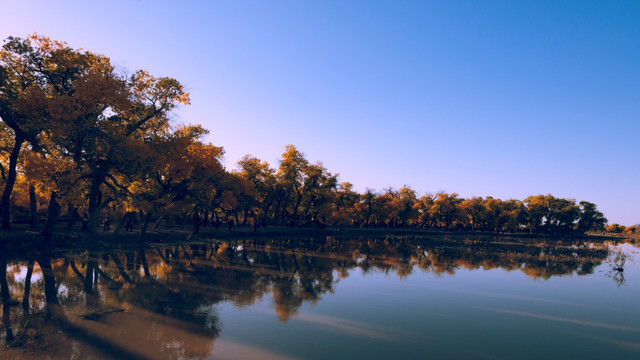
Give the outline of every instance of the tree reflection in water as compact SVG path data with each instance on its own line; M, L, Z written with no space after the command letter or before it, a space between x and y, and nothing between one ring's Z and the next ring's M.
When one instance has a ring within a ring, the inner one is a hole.
M618 287L624 286L626 282L624 275L624 270L627 259L628 256L621 249L617 249L611 253L609 257L606 261L610 268L606 275L615 282Z
M325 293L332 293L337 282L352 270L394 272L400 277L406 277L415 270L452 275L459 269L492 269L519 270L531 277L547 279L553 276L593 273L595 267L607 259L609 252L605 246L595 247L579 243L560 243L549 246L533 244L530 240L495 243L470 241L454 242L406 238L364 239L349 240L329 238L322 240L252 240L222 241L152 248L146 247L125 251L90 251L52 259L46 250L29 256L12 256L6 251L0 261L0 287L3 306L3 351L8 357L39 358L44 355L57 358L113 358L202 358L212 353L221 329L214 305L226 300L240 307L250 306L268 295L272 296L278 319L285 322L295 315L304 302L317 302Z

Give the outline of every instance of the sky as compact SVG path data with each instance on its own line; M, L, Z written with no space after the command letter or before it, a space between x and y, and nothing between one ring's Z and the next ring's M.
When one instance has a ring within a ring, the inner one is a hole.
M528 195L546 194L595 203L611 223L640 224L640 2L636 1L330 1L180 1L136 0L84 1L4 0L0 14L0 39L37 33L110 57L114 65L131 72L142 68L157 76L170 76L180 81L190 93L192 104L175 111L176 121L202 125L211 131L206 140L225 149L224 165L230 170L247 153L270 163L275 169L287 143L295 145L313 163L319 161L342 181L351 182L356 190L410 187L419 193L454 192L465 198L476 196L524 200Z

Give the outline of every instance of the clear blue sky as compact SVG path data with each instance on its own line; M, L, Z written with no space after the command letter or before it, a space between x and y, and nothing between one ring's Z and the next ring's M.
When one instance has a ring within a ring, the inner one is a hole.
M112 57L113 63L130 70L147 69L154 75L175 77L191 92L192 105L177 112L182 122L199 123L211 130L210 141L226 148L225 163L229 169L245 154L252 154L276 166L286 144L295 144L312 162L320 161L343 181L353 182L357 190L410 186L420 193L443 191L459 193L462 197L483 196L523 199L528 195L545 194L594 202L611 222L630 225L640 223L640 1L192 1L43 1L26 0L5 2L0 13L0 37L25 36L34 32Z

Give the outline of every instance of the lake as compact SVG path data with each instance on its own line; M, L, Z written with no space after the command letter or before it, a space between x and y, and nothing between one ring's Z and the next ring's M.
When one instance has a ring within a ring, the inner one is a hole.
M32 256L4 254L0 262L3 307L0 358L15 359L349 359L430 358L465 359L640 359L640 249L634 245L510 238L454 241L442 236L437 239L417 237L229 240L166 246L142 246L119 250L93 250L62 252L33 251Z

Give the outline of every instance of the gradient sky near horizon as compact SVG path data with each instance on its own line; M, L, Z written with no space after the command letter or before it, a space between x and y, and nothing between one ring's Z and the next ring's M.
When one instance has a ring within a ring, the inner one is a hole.
M0 39L37 33L110 57L115 65L129 70L146 69L156 76L171 76L185 84L193 103L175 113L181 122L199 123L211 131L208 141L225 148L225 166L231 170L244 154L252 154L276 167L286 144L294 144L312 162L318 161L360 191L409 185L419 193L456 192L463 197L484 196L521 200L530 195L545 194L594 202L610 221L630 225L640 223L640 1L179 1L123 0L101 1L69 1L24 0L3 2L0 12Z

